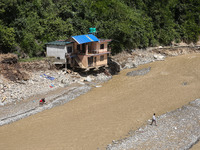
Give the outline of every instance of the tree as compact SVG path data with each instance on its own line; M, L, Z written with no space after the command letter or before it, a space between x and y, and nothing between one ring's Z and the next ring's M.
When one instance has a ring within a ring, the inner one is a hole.
M6 53L10 51L11 49L12 51L12 49L15 44L15 33L13 28L9 28L5 26L0 22L0 52L2 52Z

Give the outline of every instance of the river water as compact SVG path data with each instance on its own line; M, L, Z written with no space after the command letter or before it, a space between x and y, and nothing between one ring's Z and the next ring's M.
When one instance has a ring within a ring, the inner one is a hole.
M64 149L81 150L93 150L98 148L103 149L114 140L125 138L130 130L134 130L147 123L147 120L151 118L153 113L160 115L179 108L200 97L200 54L190 54L181 56L168 58L164 61L155 62L139 66L138 68L131 69L122 71L120 74L115 76L109 81L98 88L94 88L87 93L61 106L50 109L8 125L0 126L0 149L33 150L46 150ZM131 77L126 75L128 72L139 69L147 68L151 66L151 71L147 74L143 76L139 76Z

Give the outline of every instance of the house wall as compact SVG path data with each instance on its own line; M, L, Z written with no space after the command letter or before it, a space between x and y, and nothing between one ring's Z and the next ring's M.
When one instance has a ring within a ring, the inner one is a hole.
M107 65L107 54L105 54L101 55L93 56L93 67L105 65ZM88 56L84 55L78 55L79 58L82 63L85 67L88 67ZM103 56L104 56L104 60L102 62L100 58L102 56ZM96 63L94 62L95 58L96 56Z
M78 53L77 49L77 45L78 45L75 41L73 45L74 53Z
M98 51L100 53L107 52L107 47L108 43L106 42L99 42L101 43L97 42L96 41L95 48L94 50ZM101 47L100 48L101 44L104 44L104 48L102 50Z
M65 55L67 52L67 47L72 46L74 45L70 44L68 45L47 45L47 55L48 57L52 56L56 58L59 57L61 59L65 59ZM73 49L72 50L73 52Z
M78 55L78 57L82 63L85 67L88 67L88 57L84 55Z
M97 59L96 66L107 65L107 54L103 54L105 55L101 55L97 56ZM102 62L100 59L101 56L104 56L104 60Z
M91 47L92 50L97 50L97 46L98 42L92 42Z
M55 58L59 57L61 59L65 59L65 53L67 53L67 50L65 44L64 46L62 45L47 45L47 54L48 58L50 56L56 57Z
M107 47L108 43L106 42L103 42L99 43L99 52L101 53L102 52L106 52L107 51ZM100 45L103 44L104 44L104 49L100 49Z

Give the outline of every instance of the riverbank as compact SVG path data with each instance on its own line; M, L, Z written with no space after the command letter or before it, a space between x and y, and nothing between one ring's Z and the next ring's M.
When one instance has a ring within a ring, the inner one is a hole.
M157 117L157 126L153 125L149 125L151 124L151 120L148 120L147 124L139 128L138 130L129 132L129 137L118 141L113 141L113 144L111 144L106 148L107 150L138 149L163 149L161 150L168 149L181 149L179 150L185 149L189 149L194 145L200 140L200 99L197 99L180 108Z
M123 70L119 75L115 76L110 80L102 85L102 87L94 88L85 94L78 97L74 100L67 103L62 106L53 108L8 125L0 127L1 149L56 149L96 149L98 148L103 149L114 140L123 139L131 129L134 131L146 124L154 112L159 116L166 113L177 109L200 97L199 92L200 88L199 79L200 69L199 62L200 58L199 54L190 54L181 56L168 58L164 61L155 62L138 66L138 68L127 70ZM129 71L147 68L151 67L150 72L145 75L132 77L126 75ZM41 137L46 140L41 141ZM8 142L13 144L9 146Z

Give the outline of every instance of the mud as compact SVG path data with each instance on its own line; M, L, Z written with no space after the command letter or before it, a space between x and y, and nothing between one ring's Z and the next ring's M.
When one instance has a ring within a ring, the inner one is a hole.
M107 145L111 143L115 140L123 139L129 136L128 134L130 130L136 131L140 127L146 125L154 112L159 116L166 113L177 109L200 97L199 89L200 90L200 54L191 54L176 57L168 58L165 61L155 62L139 66L138 68L125 70L106 83L102 84L102 87L96 88L61 106L50 109L11 124L0 127L0 149L19 149L23 150L28 149L32 150L33 149L73 149L78 150L83 149L87 150L100 149L106 149ZM150 66L152 68L148 74L141 76L126 76L127 73L139 69L149 68Z

